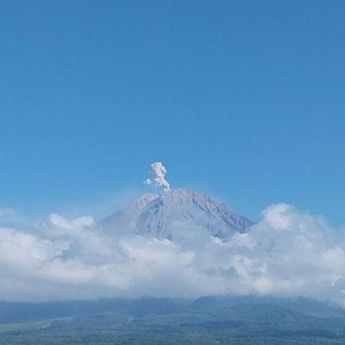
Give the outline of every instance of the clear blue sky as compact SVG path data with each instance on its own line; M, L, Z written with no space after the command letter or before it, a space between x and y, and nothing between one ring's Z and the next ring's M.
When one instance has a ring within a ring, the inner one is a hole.
M33 212L50 210L107 192L115 193L126 188L141 188L150 163L161 159L168 168L172 186L188 186L205 190L225 200L247 215L255 219L263 207L274 202L284 201L325 216L334 224L345 224L345 160L345 1L219 1L138 1L40 0L22 1L1 1L0 9L0 206Z

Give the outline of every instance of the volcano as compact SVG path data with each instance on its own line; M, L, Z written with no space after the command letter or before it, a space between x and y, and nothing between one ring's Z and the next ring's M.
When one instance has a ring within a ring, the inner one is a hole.
M118 211L101 221L101 225L104 230L108 232L132 233L145 236L150 236L160 238L171 238L173 227L177 225L184 228L187 232L189 227L206 229L210 235L220 238L226 238L237 232L243 233L254 223L250 220L238 214L224 203L203 193L190 191L182 188L178 188L161 194L147 193L141 196L129 205L123 209Z

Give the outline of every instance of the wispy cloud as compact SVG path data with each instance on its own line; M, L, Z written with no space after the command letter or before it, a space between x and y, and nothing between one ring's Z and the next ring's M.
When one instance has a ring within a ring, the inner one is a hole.
M6 218L15 216L17 212L15 212L17 211L11 208L0 208L0 219L2 218Z

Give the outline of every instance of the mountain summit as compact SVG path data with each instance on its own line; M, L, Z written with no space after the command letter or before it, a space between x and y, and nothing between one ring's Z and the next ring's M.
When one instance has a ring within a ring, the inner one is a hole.
M212 235L221 238L227 237L235 232L245 232L248 227L253 224L250 220L237 214L225 204L207 195L201 193L179 188L178 189L170 190L160 194L148 193L144 194L128 206L108 217L101 222L103 228L107 231L113 231L128 232L136 234L161 238L171 238L173 226L180 226L188 230L188 227L194 227L206 229Z

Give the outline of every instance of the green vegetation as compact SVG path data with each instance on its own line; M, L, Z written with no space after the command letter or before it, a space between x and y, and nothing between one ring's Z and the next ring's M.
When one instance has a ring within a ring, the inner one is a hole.
M22 304L0 303L0 316L2 320L0 327L0 344L9 345L144 345L276 345L306 344L315 345L345 345L345 315L341 309L317 302L309 301L289 301L257 299L215 298L210 297L192 302L185 301L149 299L135 300L106 300L90 302L75 302L35 304ZM308 304L313 314L325 314L322 316L308 315ZM297 311L302 305L305 312ZM7 312L10 320L5 321ZM37 319L31 320L35 314Z

